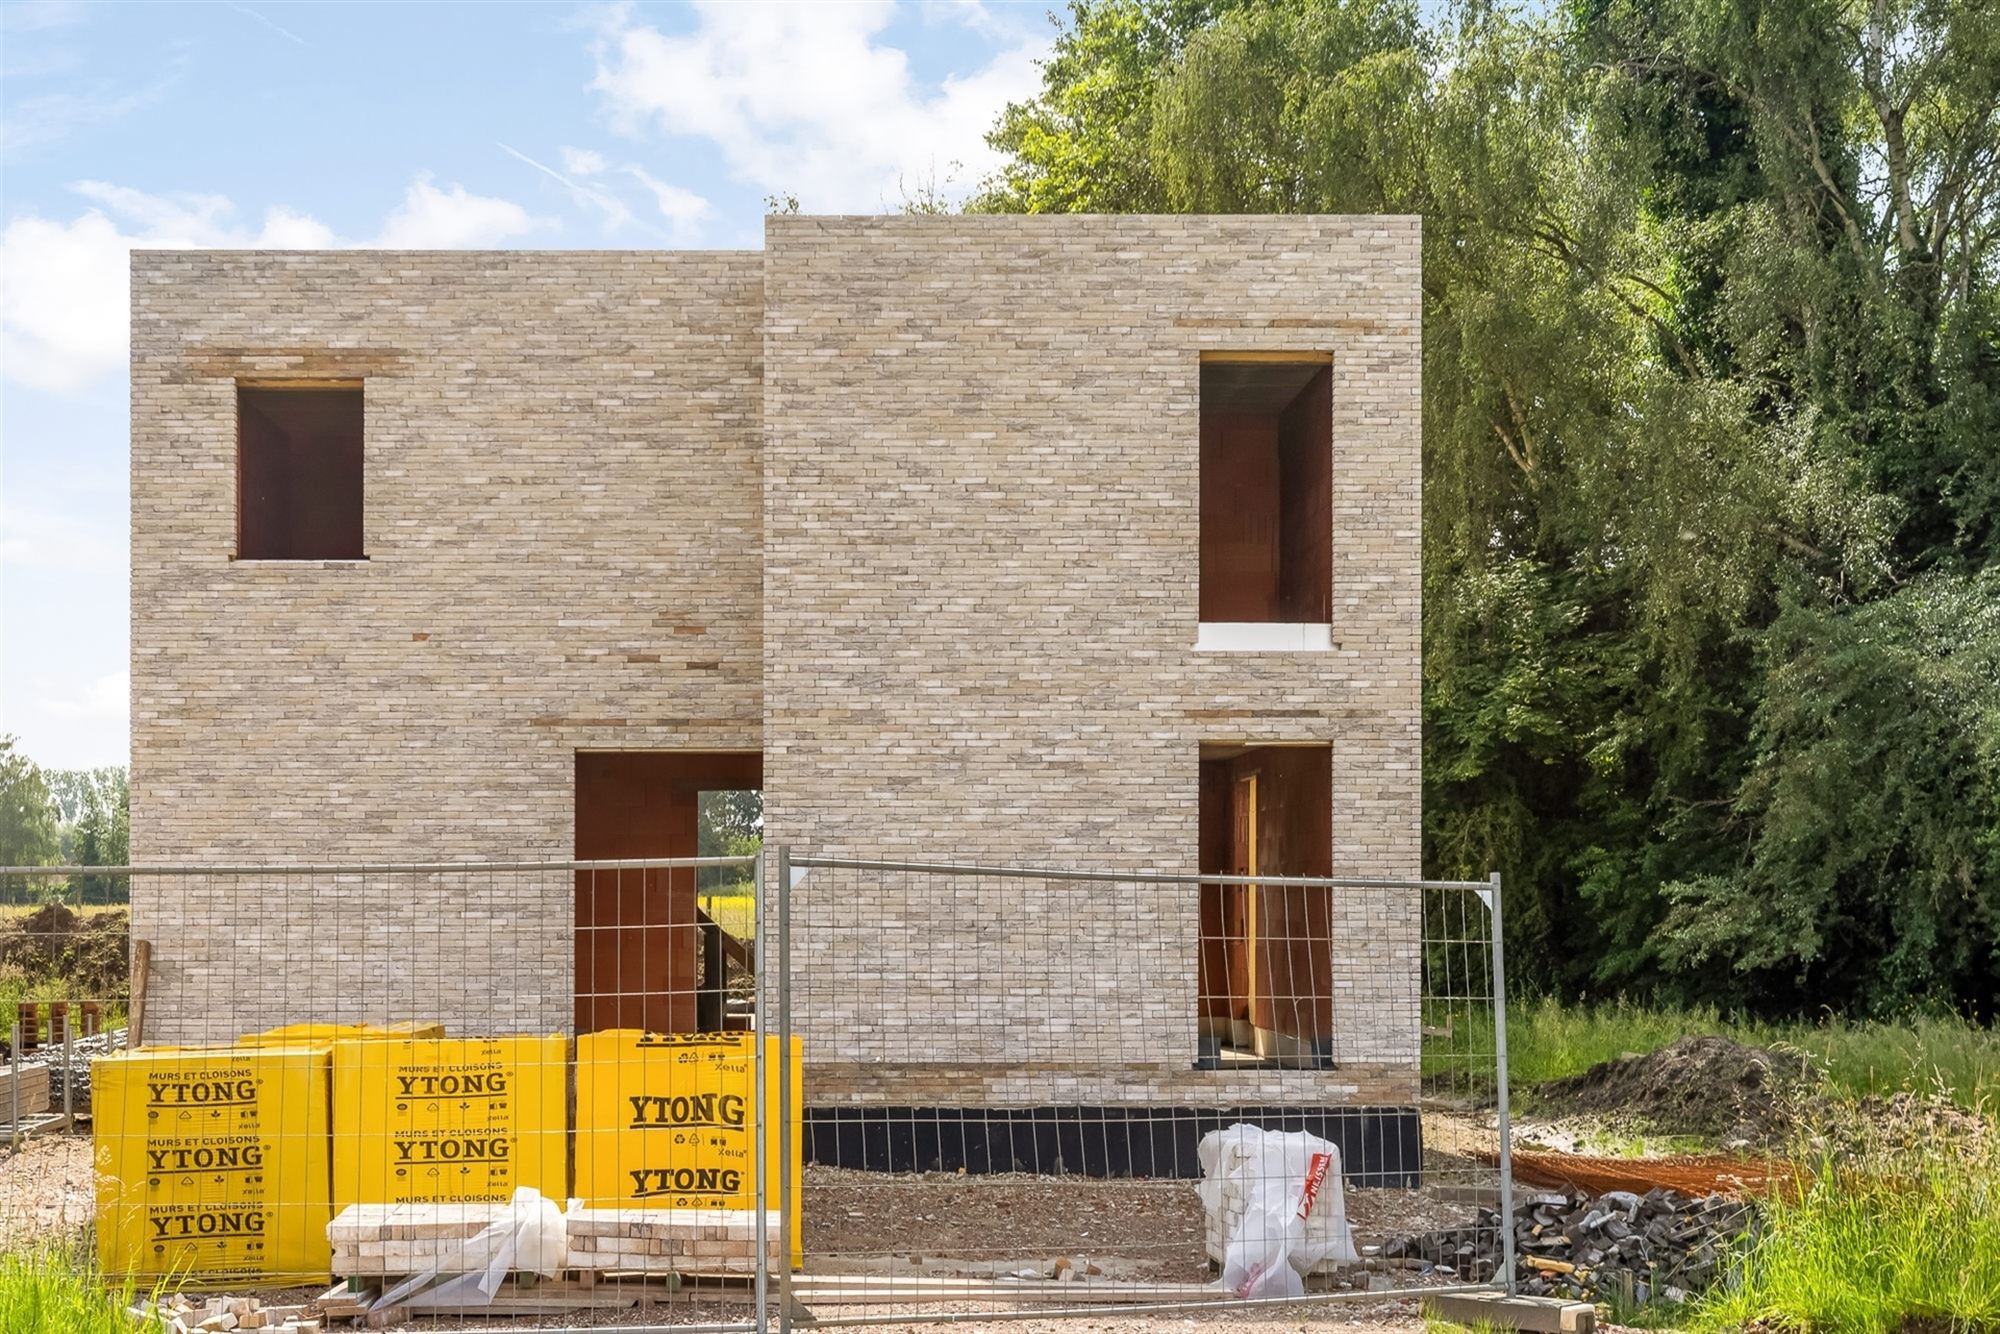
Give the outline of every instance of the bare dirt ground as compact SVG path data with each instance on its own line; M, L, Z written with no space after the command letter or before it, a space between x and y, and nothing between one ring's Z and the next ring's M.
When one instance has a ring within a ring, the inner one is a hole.
M1109 1278L1166 1282L1205 1282L1212 1278L1205 1246L1203 1209L1191 1180L1116 1180L1022 1175L886 1174L813 1167L806 1171L803 1205L806 1255L816 1271L978 1276L1009 1275L1069 1258L1080 1268L1093 1263ZM1471 1222L1475 1207L1441 1190L1346 1189L1346 1211L1359 1243Z

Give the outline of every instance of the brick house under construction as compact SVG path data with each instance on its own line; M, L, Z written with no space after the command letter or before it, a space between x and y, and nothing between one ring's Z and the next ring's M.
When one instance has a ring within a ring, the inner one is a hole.
M828 854L1114 869L1405 877L1419 874L1420 223L1410 217L776 217L759 252L135 252L132 291L132 854L136 863L388 862L692 855L698 791L761 787L768 840ZM1243 890L1210 886L1136 952L1106 942L1091 995L1106 1025L1143 1015L1151 1082L1083 1072L1063 1085L1067 1103L1411 1105L1417 1088L1419 923L1414 897L1267 897L1266 940L1245 936ZM205 882L140 881L133 934L154 941L151 1030L156 1041L330 1015L337 982L258 951L292 925L460 1031L695 1026L678 1000L605 1010L590 1002L576 924L620 906L549 879L377 901L366 887L270 896L263 919L216 944L213 917L243 910ZM924 1104L967 1100L971 1067L1053 1059L930 1008ZM826 1074L879 1057L866 1039L800 1014L812 1098L897 1101L896 1092ZM980 986L984 925L941 915L924 948L952 959L960 996ZM416 977L419 943L476 921L447 981ZM1285 1005L1257 986L1274 968L1314 979L1309 1000ZM692 969L692 910L648 939ZM892 982L908 964L887 936L869 966ZM834 946L803 930L794 947L806 972Z

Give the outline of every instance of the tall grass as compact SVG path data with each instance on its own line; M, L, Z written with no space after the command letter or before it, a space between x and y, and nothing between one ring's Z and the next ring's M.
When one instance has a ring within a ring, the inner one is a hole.
M1689 1324L1696 1331L1735 1331L1756 1320L1782 1329L1843 1331L1847 1334L1898 1334L1907 1329L1986 1331L2000 1329L2000 1155L1991 1146L1943 1145L1858 1161L1824 1162L1814 1183L1800 1198L1770 1200L1765 1232L1742 1260L1739 1284L1715 1288L1697 1305Z
M1919 1016L1900 1021L1766 1022L1727 1016L1711 1007L1676 1008L1646 1006L1623 1001L1572 1006L1542 997L1508 1006L1509 1070L1514 1086L1530 1092L1534 1085L1578 1073L1624 1054L1650 1052L1690 1034L1715 1034L1751 1044L1794 1048L1823 1068L1832 1090L1854 1096L1941 1088L1964 1107L2000 1105L2000 1032L1950 1017ZM1451 1033L1426 1040L1426 1070L1474 1069L1491 1059L1491 1013L1459 1005L1452 1016Z
M58 1248L45 1248L0 1252L0 1330L10 1334L133 1334L134 1330L157 1331L164 1328L157 1318L140 1325L128 1313L128 1308L138 1304L137 1292L129 1278L121 1291L108 1293L87 1264Z

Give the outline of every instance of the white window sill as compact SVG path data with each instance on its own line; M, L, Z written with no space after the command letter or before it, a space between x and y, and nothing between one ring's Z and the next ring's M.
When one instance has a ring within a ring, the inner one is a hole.
M1198 627L1196 651L1210 652L1331 652L1331 625L1326 623L1232 622L1201 622Z
M281 568L340 568L366 566L371 558L365 556L357 558L322 558L316 557L294 558L242 558L231 555L230 564L239 566Z

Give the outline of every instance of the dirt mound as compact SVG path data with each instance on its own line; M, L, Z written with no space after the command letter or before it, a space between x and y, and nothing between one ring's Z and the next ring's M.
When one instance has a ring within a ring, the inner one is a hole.
M1582 1074L1540 1085L1536 1095L1552 1112L1629 1117L1662 1134L1699 1137L1726 1144L1770 1145L1786 1139L1795 1125L1801 1104L1819 1082L1819 1073L1801 1056L1742 1044L1717 1036L1686 1037L1652 1053L1627 1056L1596 1065Z
M53 978L65 982L78 998L101 999L124 995L128 974L127 945L129 916L125 910L108 910L84 916L53 902L0 929L0 966L12 967L33 982Z

